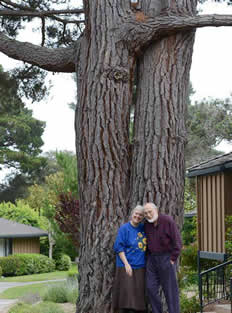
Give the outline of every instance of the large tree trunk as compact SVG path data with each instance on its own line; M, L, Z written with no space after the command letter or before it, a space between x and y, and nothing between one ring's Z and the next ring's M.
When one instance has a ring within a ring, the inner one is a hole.
M190 71L195 31L187 31L176 35L170 36L155 43L149 47L139 59L138 64L138 75L137 98L135 110L134 127L134 138L131 183L132 189L130 202L130 206L134 206L137 203L143 203L149 201L155 202L160 208L164 212L173 216L177 222L181 227L183 219L183 208L184 174L185 170L184 161L184 148L186 140L185 120L186 114L186 102L189 84L189 73ZM184 11L190 14L195 13L196 5L193 0L177 1L173 0L170 4L168 11ZM154 12L158 15L161 14L159 6L155 7L154 3L147 1L143 7L145 14L149 15Z
M183 33L163 39L148 47L139 60L137 96L134 124L135 133L133 155L133 162L130 168L129 143L129 123L134 59L129 54L127 49L112 32L121 22L126 5L121 2L121 11L111 2L111 6L104 1L86 1L86 9L88 13L88 21L77 71L79 96L76 119L77 149L80 189L81 227L80 263L79 268L80 275L79 296L77 312L90 313L111 312L111 292L114 270L114 257L112 248L115 234L118 227L128 215L128 208L147 201L154 201L167 213L172 215L181 224L183 213L184 162L186 98L188 90L189 75L194 37L194 32ZM156 7L159 1L147 1L147 6L143 8L146 14L159 14L161 7ZM167 1L163 7L167 8Z
M82 45L82 52L77 70L78 88L78 102L76 118L77 146L77 153L79 174L80 214L81 225L80 230L81 235L79 273L80 271L79 296L77 308L77 313L84 312L109 313L111 309L111 290L114 273L114 263L113 244L116 230L128 214L129 176L129 122L134 63L127 50L114 34L113 29L122 21L122 12L129 9L128 4L121 3L119 11L114 1L91 1L85 1L88 14L88 21Z

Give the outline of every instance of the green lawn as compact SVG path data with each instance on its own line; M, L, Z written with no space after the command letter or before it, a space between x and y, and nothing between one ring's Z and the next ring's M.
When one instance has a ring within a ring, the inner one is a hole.
M24 282L41 281L58 279L62 279L67 277L68 271L55 271L57 272L46 273L40 274L28 275L12 277L0 278L0 282ZM74 263L70 269L70 271L76 271L77 273L77 265L75 264Z
M62 282L52 282L48 283L38 283L25 286L15 287L10 288L1 293L0 296L1 299L16 299L20 297L24 296L28 294L34 294L36 293L40 295L41 296L44 294L48 286L55 285L55 284L59 284Z

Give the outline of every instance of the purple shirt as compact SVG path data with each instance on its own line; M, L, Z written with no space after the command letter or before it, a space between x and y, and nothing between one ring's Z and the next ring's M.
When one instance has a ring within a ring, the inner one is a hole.
M159 213L158 221L156 227L153 223L145 222L145 230L147 241L148 253L171 253L171 260L175 262L180 254L182 246L181 236L176 224L172 217L164 214Z

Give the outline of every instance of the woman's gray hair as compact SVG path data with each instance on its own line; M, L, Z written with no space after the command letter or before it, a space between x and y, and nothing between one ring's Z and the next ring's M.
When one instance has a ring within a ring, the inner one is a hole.
M141 205L137 205L134 209L133 208L130 214L131 217L132 215L135 211L140 211L138 212L144 213L144 207Z

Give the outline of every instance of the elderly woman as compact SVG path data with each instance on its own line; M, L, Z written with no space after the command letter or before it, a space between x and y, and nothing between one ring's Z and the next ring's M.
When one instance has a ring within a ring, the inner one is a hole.
M120 227L117 236L114 246L114 249L116 253L116 271L115 280L113 288L113 307L116 312L120 309L120 312L143 312L145 309L145 285L144 281L145 269L145 262L146 240L144 230L144 226L142 222L144 218L144 208L141 206L136 206L132 211L130 221Z

